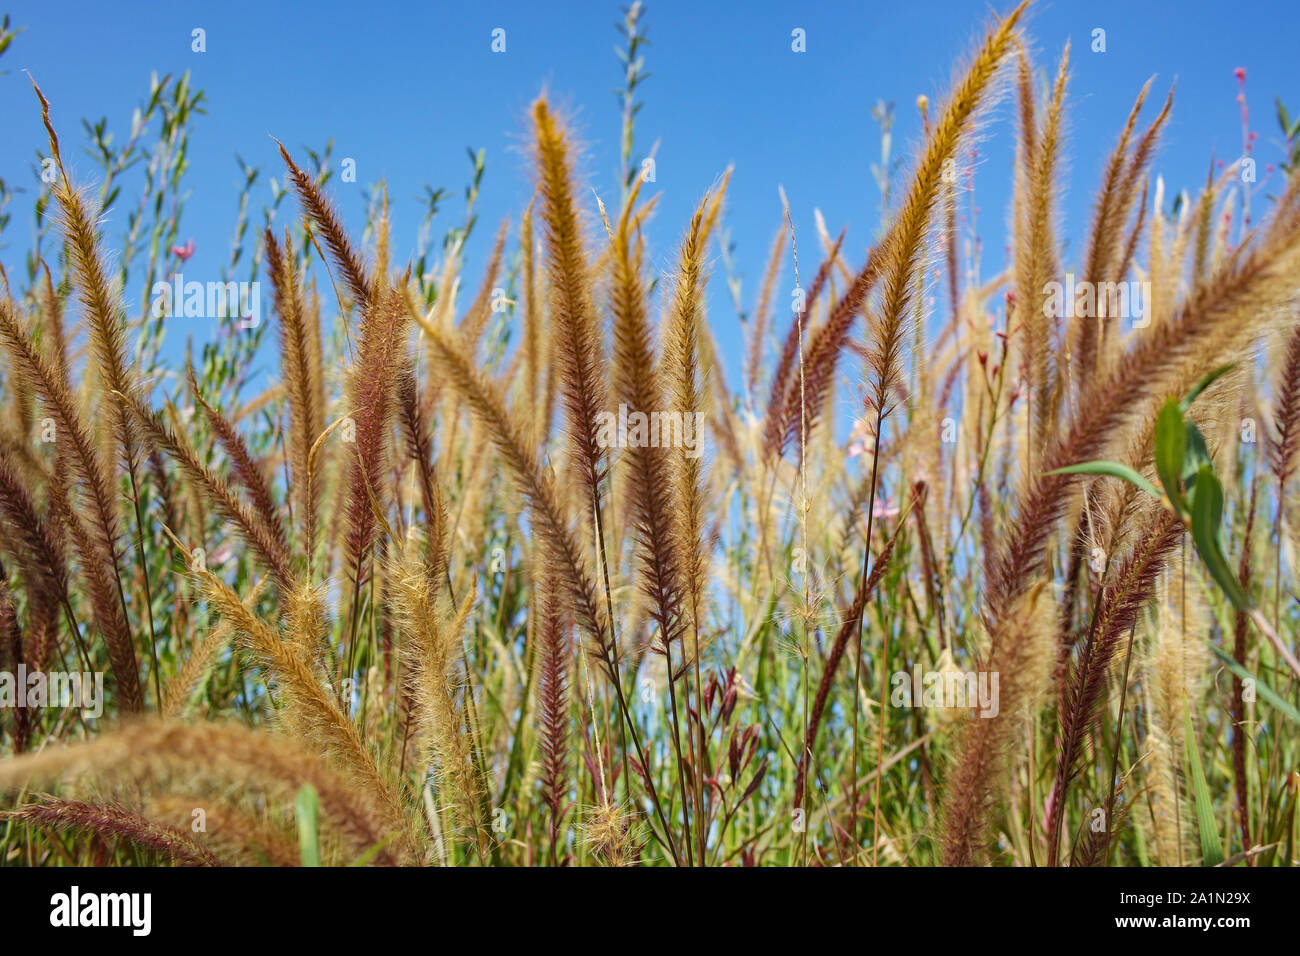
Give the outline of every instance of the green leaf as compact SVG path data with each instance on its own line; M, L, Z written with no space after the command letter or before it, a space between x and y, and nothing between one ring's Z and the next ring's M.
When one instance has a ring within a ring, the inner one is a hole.
M1193 785L1194 801L1204 866L1217 866L1224 858L1220 841L1214 819L1213 805L1199 755L1189 710L1185 702L1185 743L1188 762L1190 766Z
M1235 367L1235 363L1230 363L1211 371L1194 386L1183 400L1181 404L1181 409L1185 415L1197 397L1219 378Z
M310 784L300 787L296 797L295 808L302 866L318 867L321 865L318 839L318 821L319 801L318 794Z
M1287 110L1279 97L1275 97L1276 107L1278 119L1284 135L1289 135L1291 130L1291 124Z
M1192 422L1187 422L1185 427L1184 456L1182 476L1184 483L1190 486L1203 466L1212 466L1212 460L1209 453L1208 446L1198 427Z
M1232 656L1207 639L1207 643L1219 661L1240 679L1252 681L1257 695L1291 721L1300 726L1300 711L1283 698L1268 685L1235 660Z
M1205 466L1213 467L1206 442L1198 427L1193 422L1185 422L1184 457L1182 468L1182 480L1186 490L1188 512L1194 509L1195 482L1201 468Z
M1162 497L1159 488L1133 469L1120 463L1108 461L1091 461L1057 469L1045 474L1084 474L1116 477L1127 481L1158 499Z
M1233 572L1220 545L1220 531L1222 522L1223 493L1221 484L1208 465L1203 465L1197 474L1191 507L1192 533L1197 551L1215 581L1235 606L1241 609L1249 609L1251 604L1237 577Z
M1181 489L1181 483L1187 436L1187 430L1178 402L1171 397L1162 409L1156 422L1154 459L1157 472L1168 498L1180 513L1184 514L1188 511Z

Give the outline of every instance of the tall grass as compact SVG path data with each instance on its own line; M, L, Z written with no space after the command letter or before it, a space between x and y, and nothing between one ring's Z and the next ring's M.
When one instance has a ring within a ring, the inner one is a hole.
M1292 865L1295 861L1300 682L1288 663L1298 638L1295 482L1300 444L1300 199L1296 179L1277 183L1265 216L1252 216L1233 168L1172 205L1153 169L1175 96L1150 109L1146 87L1117 127L1086 236L1064 236L1057 213L1068 141L1069 47L1037 75L1019 7L992 21L942 107L920 102L926 133L882 232L860 265L846 260L845 233L806 232L786 207L745 329L743 378L732 388L708 310L718 260L728 269L727 170L706 184L674 250L650 251L644 226L656 203L633 158L645 8L627 14L621 195L594 199L574 169L579 143L545 96L529 110L534 199L500 230L482 277L463 274L479 162L464 226L399 270L381 195L360 242L333 206L325 165L278 150L298 216L271 208L247 270L268 282L271 336L224 317L229 335L176 363L163 356L158 315L124 304L128 278L168 276L185 256L155 240L145 261L110 272L100 216L112 196L67 178L56 130L69 121L36 90L57 172L47 197L55 231L0 298L0 673L83 671L107 675L103 717L57 702L0 709L0 863L296 864L295 796L315 791L323 862L427 865ZM1230 601L1174 506L1112 477L1059 470L1100 458L1153 478L1160 407L1231 364L1186 411L1227 494L1221 541L1251 608ZM1017 146L1006 270L982 282L959 262L973 137L1001 99L1013 102ZM200 96L169 79L153 90L166 115L157 157L170 157ZM1151 283L1142 318L1087 315L1088 296L1130 281ZM783 276L812 247L821 257L787 321L779 317ZM282 381L257 394L242 371L254 355L271 355ZM1068 311L1054 308L1050 288L1072 276L1080 292Z

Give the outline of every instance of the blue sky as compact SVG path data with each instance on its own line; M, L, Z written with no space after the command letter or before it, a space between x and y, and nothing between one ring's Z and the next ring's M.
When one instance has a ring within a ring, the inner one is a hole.
M418 198L425 183L450 190L435 234L459 221L469 146L487 150L478 233L470 248L472 280L502 216L517 220L531 193L523 144L528 105L543 87L571 111L586 148L581 168L602 196L616 198L619 136L617 2L425 4L317 2L308 6L273 3L41 2L11 5L12 23L27 27L0 62L1 178L28 191L14 201L0 259L17 276L31 237L35 150L45 148L39 113L23 70L30 70L46 91L67 155L83 143L80 119L105 117L122 138L151 74L190 70L208 102L194 129L182 238L194 238L197 252L184 271L213 278L229 254L239 182L235 153L264 171L254 203L270 198L265 177L282 174L270 133L300 155L333 139L335 157L356 159L358 184L331 183L348 225L358 235L363 223L362 188L384 178L393 201L395 259L414 249L422 214ZM870 172L881 142L869 108L879 100L896 101L895 154L909 159L921 128L914 101L923 92L935 102L988 21L991 7L981 2L823 3L649 1L644 107L638 119L638 147L658 142L656 187L663 197L649 233L654 266L667 271L681 230L704 190L733 163L727 223L734 240L748 308L781 214L777 186L786 187L799 237L802 270L815 270L814 208L822 211L832 232L847 224L849 260L859 262L879 223L879 193ZM1064 217L1068 264L1078 254L1102 163L1140 86L1155 74L1151 113L1176 78L1175 110L1156 166L1172 192L1202 184L1212 150L1230 161L1242 151L1235 67L1244 67L1260 166L1280 157L1273 100L1278 94L1300 113L1296 3L1273 0L1243 3L1054 0L1034 5L1027 24L1039 65L1050 70L1067 38L1073 43ZM1008 198L1012 109L1004 103L986 133L975 181L986 276L1001 263ZM734 370L740 338L717 263L711 322ZM73 175L94 176L95 163L82 152L71 163ZM110 242L125 228L125 202L107 224ZM191 52L191 29L206 30L207 53ZM491 30L506 29L506 53L491 52ZM806 30L807 53L791 52L793 28ZM1106 30L1106 53L1090 52L1093 29Z

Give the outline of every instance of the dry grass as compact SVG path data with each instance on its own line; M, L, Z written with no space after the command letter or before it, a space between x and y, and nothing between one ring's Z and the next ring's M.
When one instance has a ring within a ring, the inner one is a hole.
M822 261L807 269L809 241L787 207L746 324L740 389L728 387L708 310L730 171L704 191L662 278L652 274L644 226L656 200L637 177L611 213L577 178L573 135L544 96L530 110L536 192L513 230L503 223L473 294L461 297L463 232L432 262L392 269L385 195L361 244L352 238L318 177L279 147L302 218L259 235L275 330L174 366L160 357L153 315L131 315L107 267L93 194L63 175L51 104L38 99L60 173L52 190L66 270L52 257L0 302L0 670L108 672L103 718L59 705L2 709L0 863L291 864L317 853L327 863L471 865L1187 865L1240 856L1252 865L1295 864L1299 683L1286 665L1297 636L1294 488L1300 441L1300 179L1280 188L1265 217L1248 224L1230 171L1172 215L1153 169L1174 94L1153 115L1141 90L1102 174L1088 235L1068 244L1057 217L1068 141L1069 47L1037 83L1020 6L994 21L927 129L891 218L856 273L818 219ZM1212 581L1184 524L1166 505L1114 479L1055 471L1089 459L1112 458L1149 477L1160 406L1232 362L1191 411L1227 495L1222 541L1254 607L1238 610ZM1007 271L979 284L958 267L960 188L975 131L1002 97L1015 101L1017 147ZM1050 286L1076 270L1083 285L1149 281L1146 321L1053 313ZM777 326L787 247L813 277L801 311ZM253 395L237 369L260 348L275 352L283 383ZM301 846L292 813L304 798L320 806L320 831ZM944 698L946 687L996 687L993 700ZM1193 791L1189 752L1204 766L1209 793ZM842 439L844 400L857 402L852 436ZM339 327L328 328L322 298L338 300ZM1198 833L1197 801L1216 826Z

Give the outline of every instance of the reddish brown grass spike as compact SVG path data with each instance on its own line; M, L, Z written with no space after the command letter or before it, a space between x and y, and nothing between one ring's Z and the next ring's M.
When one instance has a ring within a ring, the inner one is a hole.
M180 831L148 819L125 808L114 805L96 805L47 796L42 802L28 804L2 815L10 820L84 832L115 842L124 842L158 854L175 864L183 866L221 866L221 862L213 853Z
M1049 865L1055 865L1059 842L1056 838L1062 824L1068 785L1076 774L1085 736L1094 724L1111 664L1124 636L1135 626L1140 612L1154 594L1157 580L1182 535L1183 526L1171 513L1148 515L1145 532L1140 534L1141 546L1116 569L1100 595L1091 634L1083 649L1079 665L1070 668L1060 719L1057 753L1054 812L1049 823Z
M407 315L405 303L400 293L390 290L377 298L367 310L361 328L357 359L351 374L349 393L349 412L354 424L355 440L351 459L347 506L348 527L347 568L361 580L363 564L375 539L377 526L375 508L383 508L387 483L384 479L391 425L395 408L394 384L405 362Z
M553 866L556 861L556 847L569 788L568 768L569 750L568 730L569 716L569 695L570 625L561 607L558 593L552 584L544 580L535 586L535 595L540 591L541 606L537 725L541 736L542 768L542 798L550 813L550 840Z
M1281 489L1294 477L1297 465L1297 454L1300 450L1300 315L1298 315L1296 326L1289 338L1287 350L1277 388L1276 412L1274 416L1276 432L1270 445L1270 465Z
M353 247L332 204L313 180L295 164L283 145L276 139L282 157L288 168L290 177L307 214L321 232L336 266L342 274L346 286L360 308L364 309L369 305L374 289L363 262Z

